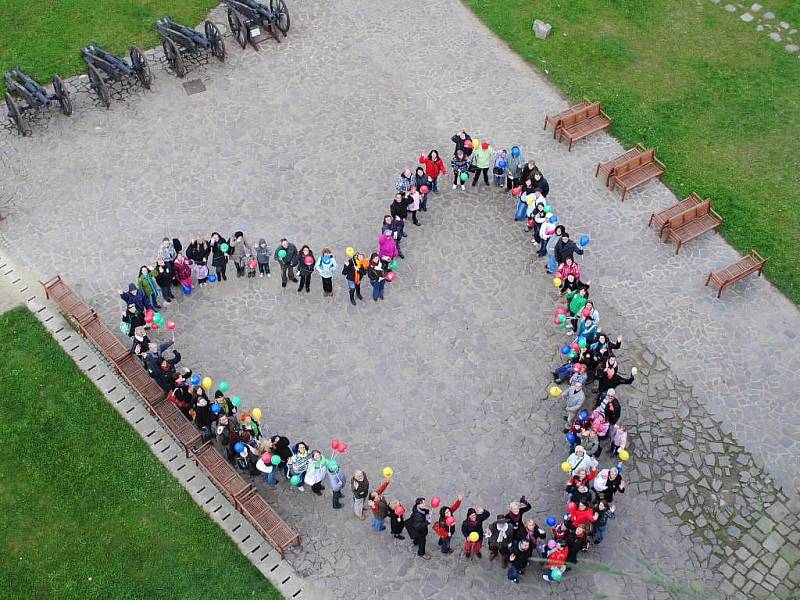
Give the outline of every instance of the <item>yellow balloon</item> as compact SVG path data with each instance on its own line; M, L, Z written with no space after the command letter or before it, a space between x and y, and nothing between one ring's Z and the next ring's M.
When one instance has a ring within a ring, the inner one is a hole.
M472 141L472 145L473 149L478 149L480 146L480 140L475 138L473 138Z
M474 543L478 541L480 537L478 533L476 532L471 532L468 537L468 541L472 542Z
M202 387L207 390L208 390L212 387L213 383L212 379L209 377L204 377L202 380Z
M384 467L383 472L383 477L387 479L391 479L393 476L394 472L392 468L390 467Z
M560 388L559 387L554 385L549 390L550 395L554 397L560 396L562 392Z
M533 203L533 198L530 197L525 200L525 201L528 206L531 206Z
M355 255L355 251L353 247L347 247L345 251L345 253L348 257L352 257Z
M251 413L253 419L257 420L261 420L260 419L262 415L262 412L260 408L254 408Z
M571 467L569 463L565 461L561 463L561 470L565 472L567 472L571 471Z
M620 449L618 453L619 458L623 461L627 461L630 457L630 455L628 451L624 449Z
M553 279L553 285L556 287L560 287L562 284L562 280L558 277L557 277Z

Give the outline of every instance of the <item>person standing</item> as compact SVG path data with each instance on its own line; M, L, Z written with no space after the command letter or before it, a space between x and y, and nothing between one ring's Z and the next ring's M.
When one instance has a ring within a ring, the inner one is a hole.
M174 246L173 242L168 237L164 237L157 251L157 257L163 259L166 264L170 267L174 261L178 251Z
M210 239L210 253L212 266L215 268L217 281L227 281L226 272L228 259L229 243L220 236L219 232L213 232Z
M420 164L424 165L426 173L431 180L431 192L438 192L437 182L440 175L447 175L446 167L439 154L435 149L430 151L427 157L421 155L419 159ZM424 203L422 210L427 211L427 203Z
M395 191L403 195L408 192L411 187L415 184L414 178L412 172L410 168L405 168L401 173L397 180L395 184Z
M465 157L469 158L471 155L473 150L472 139L468 133L463 129L459 132L451 137L451 141L455 144L454 153L455 155L460 150L463 152Z
M395 220L399 219L400 223L396 228L397 234L397 242L399 243L402 237L406 237L407 235L404 231L404 225L408 215L408 207L413 203L413 199L409 197L404 193L397 193L394 197L393 201L390 205L390 214Z
M299 262L298 266L300 278L298 289L298 293L302 291L304 287L307 293L310 293L310 287L311 277L314 271L315 259L313 253L308 245L302 245L299 255Z
M270 253L266 240L262 238L260 238L256 247L256 259L259 271L259 276L262 277L266 276L271 277L270 267L269 263Z
M372 527L374 530L379 532L385 530L385 520L388 515L389 508L383 494L391 482L385 479L377 489L372 491L369 495L369 507L373 514Z
M520 185L520 176L521 178L523 160L519 146L512 146L510 154L507 160L506 174L507 178L506 186L508 191L510 191Z
M452 538L455 532L455 519L454 514L460 506L463 497L459 495L456 501L450 506L444 506L440 508L439 521L433 525L434 530L439 537L438 543L443 554L449 554L453 552L450 546Z
M198 268L198 272L205 272L206 276L202 277L198 276L198 286L205 286L207 278L207 261L211 251L209 243L205 241L204 237L201 235L196 239L191 240L186 252L187 258L193 261Z
M430 516L430 509L426 503L425 499L420 497L416 499L411 516L407 524L407 527L413 543L417 548L417 555L426 560L430 560L431 556L426 553L426 541Z
M333 497L332 498L332 509L338 509L342 508L340 501L343 496L342 490L346 482L346 477L339 464L335 461L329 460L327 463L328 477Z
M508 559L513 541L511 536L512 530L507 520L506 515L497 515L496 521L490 525L488 529L487 544L489 548L489 560L493 561L499 553L501 557L501 566L504 570L508 565Z
M493 150L489 143L484 140L477 149L474 149L474 162L476 169L474 178L472 183L472 187L476 186L482 173L486 186L490 186L488 174L489 170L492 166L493 158Z
M246 240L242 231L236 231L233 236L233 240L231 244L231 255L233 259L237 274L237 277L242 277L245 273L245 269L250 257L253 253L251 248Z
M451 161L451 167L454 175L452 187L454 191L459 183L462 191L465 191L465 182L469 176L469 161L462 149L457 149ZM466 177L462 178L462 174L466 174Z
M365 509L364 503L368 496L369 488L369 482L365 473L361 470L356 470L350 482L353 495L354 505L354 515L359 520L365 520L363 513Z
M174 298L172 291L172 281L175 276L174 272L174 262L167 263L163 257L159 256L156 260L155 277L156 282L160 288L165 301L169 304Z
M383 300L384 298L385 278L386 272L382 261L378 253L374 253L371 255L368 272L368 276L373 289L373 301Z
M351 257L348 261L343 269L343 274L346 278L348 285L351 305L356 305L355 297L357 296L359 300L363 300L361 293L361 282L363 278L367 273L367 269L369 264L363 254L358 253Z
M580 255L584 255L584 250L580 248L570 239L570 235L565 231L562 232L554 247L554 251L556 262L560 265L564 264L568 258L574 261L574 254L576 253Z
M564 393L565 405L565 409L567 413L564 431L565 433L574 421L576 416L581 409L585 401L585 392L584 394L582 383L578 382L570 386Z
M322 280L323 292L323 296L333 296L333 291L332 278L338 266L334 256L330 248L324 247L321 255L317 260L315 267L316 271L319 273Z
M399 501L395 499L388 504L389 510L388 514L390 521L390 532L395 539L405 539L405 537L402 533L405 527L405 521L404 519L405 509Z
M282 287L286 288L288 279L297 284L298 281L295 276L294 270L299 261L298 252L296 246L288 241L286 238L282 238L274 254L274 258L280 266L281 270Z
M138 288L142 290L144 294L144 301L147 308L160 311L161 307L158 303L158 287L155 280L155 271L150 269L147 265L141 265L137 283Z
M482 559L481 548L484 535L483 526L484 521L491 515L482 507L478 507L468 509L466 519L462 522L461 531L465 538L464 552L467 559L470 559L473 552L478 559Z
M523 574L524 570L527 566L531 555L531 550L530 545L527 539L522 539L513 543L509 559L509 567L507 573L507 579L516 584L519 583L519 576Z

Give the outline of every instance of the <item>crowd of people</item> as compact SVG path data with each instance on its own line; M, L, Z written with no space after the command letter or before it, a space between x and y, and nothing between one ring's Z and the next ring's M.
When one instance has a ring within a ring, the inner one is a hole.
M385 497L394 472L384 467L380 485L372 487L365 471L357 468L349 479L338 459L348 448L336 438L330 445L331 453L280 434L268 435L261 425L261 409L244 412L226 381L216 383L182 365L178 350L167 356L174 340L154 341L149 335L160 327L175 328L159 311L174 299L173 286L190 295L195 287L227 280L227 263L233 261L238 277L271 277L270 259L280 266L282 287L296 282L298 293L309 292L314 273L321 277L323 294L330 297L339 266L330 248L324 247L317 258L307 243L300 247L282 238L273 250L263 238L252 246L240 230L227 239L217 232L192 239L185 251L179 239L164 238L156 251L153 266L142 265L134 282L118 293L126 305L119 329L131 337L132 350L172 402L199 427L204 440L216 440L230 462L253 477L263 477L267 486L279 485L279 477L298 490L322 496L328 482L333 509L341 509L345 491L352 496L353 516L362 521L371 513L373 531L384 532L388 518L390 535L399 540L409 537L419 557L430 560L426 542L432 529L442 555L454 553L452 542L461 533L464 558L479 561L485 544L490 562L497 560L510 582L518 583L532 562L542 567L541 578L557 582L593 544L603 544L609 522L617 515L616 497L626 491L622 464L629 458L627 430L621 420L622 406L618 387L635 381L636 368L624 377L615 351L621 347L622 337L613 338L600 327L600 315L589 295L590 285L577 261L589 243L588 235L575 242L548 199L551 187L533 160L524 160L519 146L497 150L462 130L453 136L452 190L466 191L466 184L494 186L516 201L515 219L526 222L525 230L546 262L544 269L559 292L553 323L567 338L560 350L563 362L554 366L550 396L563 400L564 459L560 466L565 475L563 509L539 523L528 515L532 507L524 495L496 513L478 505L466 509L463 519L457 516L464 500L460 495L448 504L438 497L416 497L408 509L400 500ZM374 302L384 299L384 283L394 278L408 222L420 227L419 213L428 211L430 195L439 193L438 179L450 175L437 149L419 156L419 167L403 169L395 184L395 194L381 224L377 251L367 256L348 247L342 271L352 304L361 299L361 280L370 280ZM598 385L592 399L588 388Z

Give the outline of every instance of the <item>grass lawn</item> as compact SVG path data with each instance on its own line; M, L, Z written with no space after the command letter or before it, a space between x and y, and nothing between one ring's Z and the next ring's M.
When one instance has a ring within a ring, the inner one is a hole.
M210 9L219 4L216 0L3 0L0 3L0 21L3 25L3 41L0 45L0 70L4 71L18 65L40 82L49 82L54 72L66 77L85 71L85 64L80 55L80 49L90 43L96 43L112 51L127 54L128 46L135 45L147 50L161 42L154 28L154 20L167 15L184 24L193 27L204 19ZM0 80L0 90L4 91L4 84Z
M754 27L707 0L465 0L478 16L517 52L551 79L574 101L585 97L600 101L613 120L613 133L627 148L638 142L655 148L668 169L663 181L681 198L693 191L713 199L714 207L725 219L721 234L744 254L752 247L770 259L765 273L792 301L800 303L800 169L796 168L800 147L800 60ZM800 4L793 0L775 0L763 10L774 10L777 21L785 20L800 28ZM530 29L536 17L554 25L548 40L537 40Z
M4 359L0 377L5 415L0 424L0 554L3 564L0 570L0 589L18 598L58 599L63 598L278 598L282 597L242 555L225 533L217 527L155 458L138 434L126 424L29 311L21 307L0 315L0 342Z

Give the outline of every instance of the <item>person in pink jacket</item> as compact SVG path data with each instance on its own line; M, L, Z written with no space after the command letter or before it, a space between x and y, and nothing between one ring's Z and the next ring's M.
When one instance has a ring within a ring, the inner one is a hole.
M391 230L385 230L379 240L379 254L381 258L388 258L390 261L398 256L397 244L392 234Z

